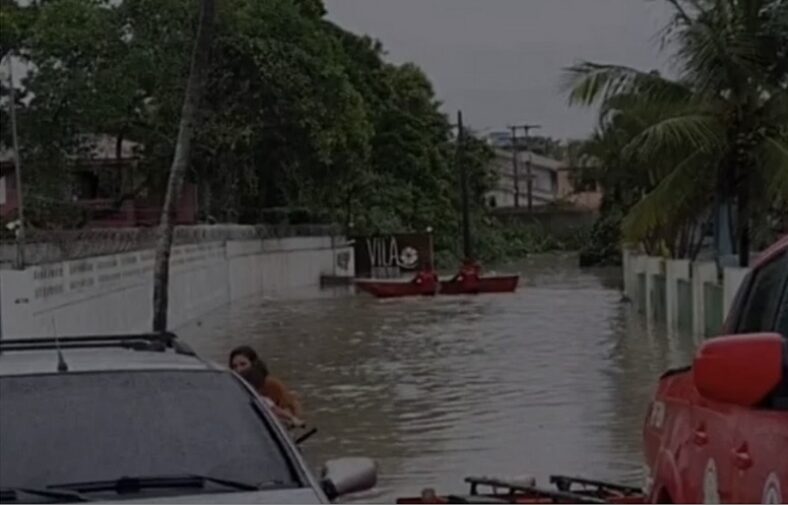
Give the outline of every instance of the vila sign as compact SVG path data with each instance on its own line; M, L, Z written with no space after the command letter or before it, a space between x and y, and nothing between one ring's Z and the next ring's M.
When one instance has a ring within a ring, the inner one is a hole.
M414 272L432 263L432 257L431 242L429 234L397 234L396 235L365 237L354 237L355 266L356 276L361 277L396 277L408 272Z

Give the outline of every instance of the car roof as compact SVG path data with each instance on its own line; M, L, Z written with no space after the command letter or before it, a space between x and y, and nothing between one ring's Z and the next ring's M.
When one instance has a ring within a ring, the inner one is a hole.
M93 347L73 348L63 347L60 351L67 369L64 373L83 372L103 372L167 370L178 371L192 370L219 371L224 369L215 364L204 360L192 353L179 352L171 348L154 350L119 347ZM0 377L58 373L59 358L57 348L10 350L0 348Z

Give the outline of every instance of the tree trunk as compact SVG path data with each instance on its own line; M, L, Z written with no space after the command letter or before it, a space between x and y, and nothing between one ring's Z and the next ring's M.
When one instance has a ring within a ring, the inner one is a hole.
M167 330L169 264L174 231L174 221L185 174L190 161L191 145L196 117L206 81L213 35L213 28L215 13L215 0L201 0L201 12L196 40L192 55L190 71L186 89L173 160L170 170L168 184L160 222L155 255L153 309L153 331L162 332Z
M738 221L739 229L738 240L739 266L745 268L749 266L750 244L750 176L745 166L741 178L738 202Z

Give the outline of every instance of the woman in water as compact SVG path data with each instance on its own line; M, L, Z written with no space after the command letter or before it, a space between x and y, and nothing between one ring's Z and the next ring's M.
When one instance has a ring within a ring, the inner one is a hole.
M304 424L301 420L302 412L300 404L294 394L278 379L270 375L265 363L260 359L255 351L250 346L240 346L231 351L229 361L230 367L252 385L258 393L269 401L278 417L287 423L297 426Z

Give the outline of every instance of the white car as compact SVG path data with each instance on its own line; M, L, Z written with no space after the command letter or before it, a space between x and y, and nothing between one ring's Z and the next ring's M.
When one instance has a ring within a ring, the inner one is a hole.
M129 500L140 503L327 503L342 495L366 490L376 485L376 463L363 457L328 461L319 480L310 472L295 445L268 408L248 385L234 373L200 358L170 334L48 339L0 340L0 503L38 503Z

